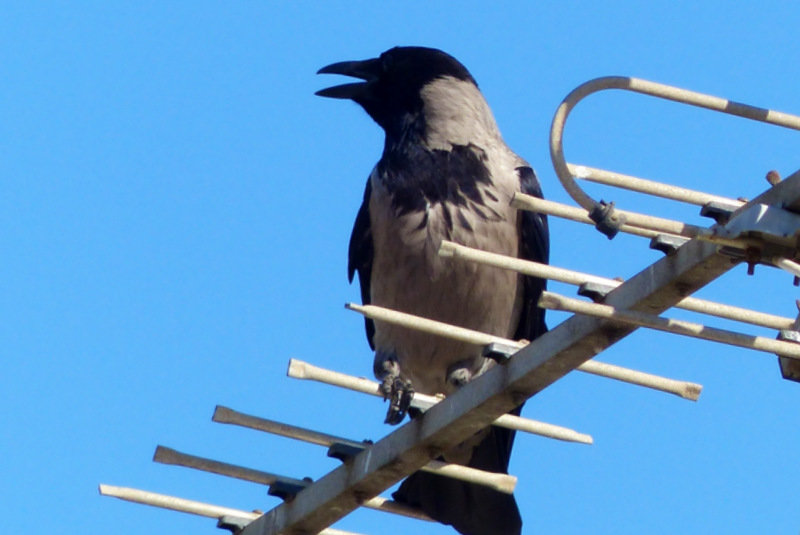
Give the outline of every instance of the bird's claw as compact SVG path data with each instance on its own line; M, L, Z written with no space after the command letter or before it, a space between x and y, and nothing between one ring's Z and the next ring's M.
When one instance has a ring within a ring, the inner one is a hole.
M409 409L414 392L410 381L401 379L399 376L389 376L385 377L381 385L381 390L385 400L389 400L389 406L385 420L385 423L392 425L397 425L403 420Z

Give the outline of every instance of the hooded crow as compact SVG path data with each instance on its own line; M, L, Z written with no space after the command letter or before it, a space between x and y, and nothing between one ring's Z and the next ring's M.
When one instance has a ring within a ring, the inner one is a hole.
M369 176L350 240L348 271L350 282L358 272L363 303L373 304L504 337L532 340L546 331L544 311L535 306L546 282L492 267L444 260L436 254L443 239L484 250L547 263L549 242L546 216L513 209L509 204L516 191L542 197L540 186L532 168L505 145L490 109L471 74L460 62L440 50L420 47L395 47L372 59L336 63L320 69L319 73L346 75L361 80L317 91L318 96L352 100L359 104L386 133L383 154ZM413 392L449 394L496 363L482 354L482 348L367 319L366 332L370 347L375 350L374 371L390 404L386 420L393 425L403 420ZM420 508L435 520L451 525L463 535L519 535L522 523L514 497L484 487L418 471L404 481L393 498ZM507 472L514 432L493 426L442 455L444 460L494 472Z

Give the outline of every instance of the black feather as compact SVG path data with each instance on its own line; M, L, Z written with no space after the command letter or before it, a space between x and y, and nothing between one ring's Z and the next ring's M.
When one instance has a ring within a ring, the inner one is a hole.
M459 532L466 535L520 535L522 519L514 496L485 487L425 472L415 472L404 481L392 496L396 501L422 509L427 515L441 523L451 525ZM487 435L476 447L467 466L496 473L507 473L515 432L509 429L492 426ZM520 406L509 414L519 415L523 407Z
M367 179L363 200L357 215L350 238L348 256L348 280L352 283L355 273L358 272L362 303L367 304L371 303L370 283L374 250L369 211L369 202L371 195L371 182ZM367 339L371 349L375 350L373 340L375 329L374 322L370 319L365 317L365 326Z
M544 263L549 263L549 229L546 215L521 209L519 213L520 221L520 245L519 256L524 259ZM524 293L521 315L515 335L516 339L532 340L545 333L547 329L545 322L545 310L538 307L537 303L541 294L546 288L546 279L542 279L523 275ZM541 188L534 171L529 167L518 167L517 171L519 175L521 192L543 199Z
M379 176L392 198L392 205L398 215L425 210L427 206L442 203L454 206L466 206L468 202L481 206L486 205L478 185L488 185L492 183L489 171L484 162L485 157L481 149L473 145L454 145L451 150L428 149L418 144L402 144L385 151L377 167Z

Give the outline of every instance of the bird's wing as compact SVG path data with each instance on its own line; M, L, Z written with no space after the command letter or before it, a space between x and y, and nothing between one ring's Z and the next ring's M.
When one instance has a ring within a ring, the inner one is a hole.
M544 263L549 263L549 235L547 218L545 214L528 211L520 211L520 245L519 256L524 259ZM520 339L532 340L544 333L547 329L545 323L545 311L537 306L538 299L546 287L546 280L527 276L524 279L524 292L522 308L515 338ZM543 198L541 188L533 169L527 166L521 166L516 169L520 178L520 189L522 193Z
M362 204L357 214L349 242L348 263L348 279L352 283L355 273L358 272L362 301L364 305L371 302L370 283L374 250L369 211L369 203L371 195L371 180L368 178ZM373 337L375 330L373 320L365 318L366 335L371 349L374 349Z

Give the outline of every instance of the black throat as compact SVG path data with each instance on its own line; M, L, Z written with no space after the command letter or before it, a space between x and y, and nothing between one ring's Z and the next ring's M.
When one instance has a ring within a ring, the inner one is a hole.
M392 198L392 205L397 215L426 210L430 206L440 203L455 207L471 205L486 206L479 184L491 185L491 176L486 163L487 159L486 154L482 149L472 144L464 145L453 145L450 150L428 148L417 139L413 141L406 139L399 143L390 143L387 135L387 143L382 157L377 166L378 177Z

